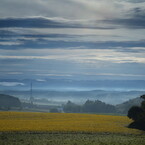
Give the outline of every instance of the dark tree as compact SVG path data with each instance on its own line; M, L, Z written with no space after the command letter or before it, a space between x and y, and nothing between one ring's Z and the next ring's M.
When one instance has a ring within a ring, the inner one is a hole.
M144 111L141 107L135 106L134 106L130 108L128 112L128 115L127 116L131 119L135 121L139 121L142 120L142 115L144 112Z
M67 113L80 113L81 111L81 106L77 105L78 104L73 103L70 101L68 101L67 104L66 103L63 107L63 111Z
M116 111L115 106L108 104L107 104L103 102L98 100L94 101L87 100L83 106L82 107L82 111L88 113L115 113Z
M141 98L145 100L145 95L142 95Z
M145 95L142 95L141 98L144 99L141 104L141 108L145 111Z
M51 108L49 111L49 112L54 113L59 113L59 110L56 108Z
M140 107L136 106L131 107L128 112L128 115L127 116L131 119L135 121L133 122L127 127L132 128L137 128L135 129L145 130L145 101L142 102ZM141 98L145 100L145 95L142 95Z

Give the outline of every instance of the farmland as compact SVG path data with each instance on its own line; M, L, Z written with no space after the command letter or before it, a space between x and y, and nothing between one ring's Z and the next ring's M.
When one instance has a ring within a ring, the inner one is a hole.
M90 114L76 114L54 113L41 113L9 112L0 112L0 144L3 145L29 145L27 144L36 145L54 145L52 144L59 145L63 144L70 145L75 145L92 144L90 145L97 144L135 144L145 144L144 136L145 138L144 132L135 129L131 129L127 128L127 125L132 122L125 116L98 115Z
M101 132L116 133L138 134L141 132L140 131L132 129L130 129L126 127L131 121L125 116L114 116L106 115L76 114L56 113L35 113L15 112L0 112L0 131L35 131L42 132L46 131L47 132L80 132L103 133Z

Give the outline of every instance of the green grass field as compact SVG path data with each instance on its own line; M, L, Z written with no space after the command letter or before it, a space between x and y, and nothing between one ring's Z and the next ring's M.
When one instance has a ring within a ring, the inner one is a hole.
M76 133L75 134L69 133L66 134L62 133L39 133L1 133L0 136L0 145L145 145L145 135L136 135L110 134L88 134L82 133L84 134Z

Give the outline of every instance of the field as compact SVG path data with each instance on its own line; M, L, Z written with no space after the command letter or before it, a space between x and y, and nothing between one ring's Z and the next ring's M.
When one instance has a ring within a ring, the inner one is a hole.
M125 116L98 115L84 114L76 114L54 113L36 113L14 112L0 112L0 145L54 145L59 145L63 144L68 145L92 145L99 144L103 145L104 144L108 145L119 144L130 144L128 145L138 144L142 145L145 144L145 140L144 139L145 135L143 131L140 131L135 129L131 129L127 128L127 125L132 122Z
M100 133L108 132L109 133L116 133L135 134L139 134L142 132L137 130L127 128L127 126L131 121L125 116L116 116L106 115L76 114L55 113L35 113L15 112L0 112L0 131L19 131L40 132L71 132Z
M48 133L2 133L4 134L0 134L0 145L145 145L145 136L141 135L130 135L112 134L85 134L75 133L77 134L69 133L65 134L61 133L52 133L54 134Z

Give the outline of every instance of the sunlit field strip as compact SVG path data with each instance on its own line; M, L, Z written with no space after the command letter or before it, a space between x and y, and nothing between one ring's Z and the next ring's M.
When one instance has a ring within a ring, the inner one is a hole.
M76 114L56 113L36 113L16 112L0 112L0 130L1 132L6 131L31 131L60 132L81 132L102 133L113 133L134 134L139 134L142 132L134 129L130 129L126 127L131 121L125 116L117 116L101 115L81 114Z

